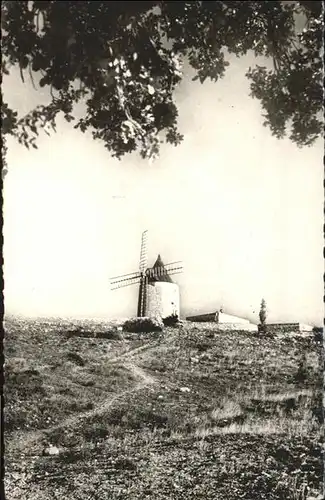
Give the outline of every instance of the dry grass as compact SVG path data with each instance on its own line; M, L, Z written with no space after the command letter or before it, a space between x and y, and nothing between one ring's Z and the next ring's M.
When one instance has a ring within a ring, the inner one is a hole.
M301 397L311 398L313 395L313 389L300 389L293 391L293 390L276 393L272 392L268 392L267 388L264 386L256 389L251 395L251 399L258 399L262 401L266 401L281 402L290 399L297 399Z
M289 438L291 436L306 437L312 435L318 439L321 440L324 430L319 424L313 416L311 411L308 408L303 415L299 414L299 418L294 419L283 416L276 418L264 419L250 418L243 424L232 423L223 427L218 426L198 428L195 432L195 437L202 438L210 435L223 434L243 434L266 435L271 435L276 434L285 435Z
M303 500L321 489L321 447L323 429L319 409L322 379L319 369L320 348L307 339L262 339L245 332L213 332L213 326L185 324L181 329L166 329L162 337L142 336L123 339L113 335L116 325L92 324L74 325L68 322L27 322L14 320L6 325L6 444L9 500L28 498L35 500L62 498L69 500L110 498L114 500L152 498L157 500L178 499L236 500L241 497L247 500ZM308 371L304 385L298 384L295 377L302 352L306 354ZM56 457L42 457L42 448L50 443L59 447L61 453ZM289 481L294 465L296 471L294 484Z
M243 410L239 402L231 400L225 398L225 399L220 401L220 406L211 411L211 419L214 421L225 419L231 419L239 416L243 414Z

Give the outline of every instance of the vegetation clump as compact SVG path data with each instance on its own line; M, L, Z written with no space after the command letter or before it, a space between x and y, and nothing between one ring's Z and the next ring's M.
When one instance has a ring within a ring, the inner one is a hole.
M264 298L263 298L261 302L261 304L259 314L260 324L259 322L258 329L259 333L266 334L267 330L266 321L267 315L266 302Z
M224 76L233 56L240 57L250 54L256 56L256 63L246 71L252 97L260 102L265 124L276 138L288 137L299 146L311 145L321 135L323 128L323 14L321 1L279 2L233 1L146 1L122 2L118 1L78 2L3 1L2 6L2 74L8 74L18 69L23 82L31 80L36 88L48 89L52 100L46 105L39 105L22 117L4 101L1 110L4 156L6 152L5 138L9 135L15 136L22 145L36 148L40 129L48 134L55 129L59 114L82 132L90 131L94 139L101 141L111 154L119 158L136 150L143 158L157 158L162 141L177 146L184 137L178 127L178 111L175 98L175 88L190 73L184 68L191 68L193 80L217 82ZM85 104L83 116L76 108L79 102ZM299 26L299 19L304 27Z
M165 318L163 320L164 325L167 326L173 327L174 326L178 326L179 322L179 318L177 314L173 314L169 316L168 316Z
M58 499L79 500L86 498L115 500L153 498L160 500L178 499L235 500L321 500L324 421L322 412L323 384L320 362L323 346L307 337L256 336L249 332L216 331L215 325L183 323L182 329L165 328L163 335L130 335L128 339L110 340L95 338L65 337L62 330L73 327L68 323L15 320L6 323L6 381L5 385L6 465L5 487L8 499L32 498L38 500ZM66 359L71 352L78 353L85 363L73 366ZM84 324L84 328L96 330L106 329L108 324ZM61 452L43 456L42 449L55 447ZM297 376L300 362L302 376Z
M133 318L126 321L123 325L123 331L130 333L141 333L162 332L164 325L160 318L140 317L136 317L138 318Z

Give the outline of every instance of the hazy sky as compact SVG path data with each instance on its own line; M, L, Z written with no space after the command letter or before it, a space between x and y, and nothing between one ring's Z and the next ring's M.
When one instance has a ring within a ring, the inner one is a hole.
M38 150L28 151L14 141L9 142L9 170L4 183L4 244L5 303L7 313L39 315L122 317L136 313L137 286L110 292L109 277L138 270L141 233L148 228L149 264L153 263L159 252L165 262L184 260L184 273L174 278L180 286L182 314L213 311L223 304L225 311L256 320L262 296L267 300L270 321L282 320L323 323L323 261L322 257L323 191L323 149L321 139L311 148L299 149L288 140L277 141L263 125L260 104L248 96L248 82L244 75L252 59L233 59L224 79L216 84L208 82L203 85L187 77L177 91L180 118L179 125L186 138L180 147L163 147L160 160L150 165L133 154L120 162L111 158L101 143L94 142L89 134L81 134L63 120L59 121L58 132L50 138L41 134ZM23 84L17 72L4 82L5 98L23 114L39 103L49 101L43 90L35 91L30 84Z

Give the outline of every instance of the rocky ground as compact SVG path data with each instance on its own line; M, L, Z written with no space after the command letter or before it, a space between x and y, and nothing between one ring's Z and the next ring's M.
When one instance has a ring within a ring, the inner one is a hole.
M322 343L312 337L302 338L296 335L265 338L246 332L216 332L213 325L185 324L153 334L123 335L114 324L45 320L26 320L10 317L5 324L5 436L6 500L95 499L138 499L275 500L317 500L322 498L323 421L322 406Z

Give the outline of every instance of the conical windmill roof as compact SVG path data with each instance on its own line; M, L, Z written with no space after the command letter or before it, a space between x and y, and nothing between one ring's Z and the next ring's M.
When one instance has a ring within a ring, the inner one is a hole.
M158 273L158 268L163 269L165 268L164 264L161 258L160 254L159 254L154 265L153 264L153 269L157 269L157 273L154 273L154 276L150 277L149 280L151 282L158 282L156 281L164 282L168 282L173 283L172 279L171 278L168 274L167 272L163 273Z

